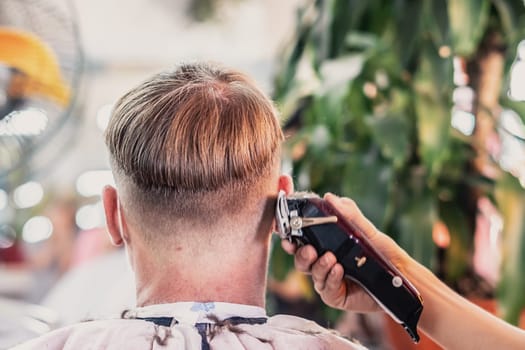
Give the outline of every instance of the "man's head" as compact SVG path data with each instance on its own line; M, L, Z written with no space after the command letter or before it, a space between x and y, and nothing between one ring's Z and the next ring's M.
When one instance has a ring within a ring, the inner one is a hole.
M268 194L268 186L273 186L277 191L277 183L281 143L283 138L276 111L271 101L243 74L233 70L210 64L185 64L172 71L156 75L124 95L117 103L106 132L106 140L123 210L127 221L143 234L146 242L163 242L163 235L181 228L210 226L244 209L250 201L259 200Z

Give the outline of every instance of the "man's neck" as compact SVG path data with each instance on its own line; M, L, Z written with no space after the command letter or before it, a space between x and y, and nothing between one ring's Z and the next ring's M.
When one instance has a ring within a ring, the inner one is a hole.
M179 253L163 263L156 262L142 263L135 266L137 293L137 306L184 301L209 302L214 301L236 303L264 307L266 284L268 246L253 247L233 247L229 250L221 253L216 253L205 250L191 254L191 252ZM137 261L144 262L144 258L137 257Z

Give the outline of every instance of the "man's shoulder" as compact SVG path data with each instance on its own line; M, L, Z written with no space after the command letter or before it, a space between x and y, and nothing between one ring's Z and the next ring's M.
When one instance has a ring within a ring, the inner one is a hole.
M315 322L301 317L289 315L282 314L278 314L268 318L267 324L274 327L279 327L296 330L304 332L313 334L318 333L330 332L331 331L321 326Z
M288 336L302 336L311 337L319 340L322 344L327 345L329 349L354 349L365 350L365 348L357 342L345 338L334 330L328 329L321 326L315 322L310 320L295 316L287 315L276 315L269 318L267 324L270 327L281 331L288 334Z
M46 350L63 349L120 349L124 348L129 349L139 349L150 348L152 343L156 337L163 337L166 329L160 329L150 322L139 320L117 319L87 321L54 330L44 335L21 344L11 350L48 349Z

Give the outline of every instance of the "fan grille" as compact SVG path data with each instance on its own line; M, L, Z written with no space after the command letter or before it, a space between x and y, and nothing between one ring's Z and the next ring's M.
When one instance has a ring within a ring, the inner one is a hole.
M31 159L36 156L69 119L73 117L72 112L76 99L76 94L81 76L82 54L74 11L69 1L29 0L0 0L0 27L11 29L34 36L48 48L54 55L63 84L69 91L68 99L61 105L41 94L24 96L22 103L11 109L12 103L6 107L6 103L11 102L7 89L18 70L8 66L0 61L0 107L0 135L0 186L5 186L11 176L16 170L27 166ZM28 118L18 121L18 127L22 122L23 133L13 122L16 117L28 111L34 114L36 110L42 118L39 122L41 126L37 125Z

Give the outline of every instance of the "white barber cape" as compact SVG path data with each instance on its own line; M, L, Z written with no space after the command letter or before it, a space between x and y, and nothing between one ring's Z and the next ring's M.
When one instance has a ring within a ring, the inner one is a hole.
M280 315L267 317L264 309L253 306L216 302L206 303L180 302L178 303L154 305L131 310L125 313L123 318L104 320L88 321L58 329L40 337L15 347L16 350L37 349L55 350L112 349L160 349L164 350L175 349L266 349L366 349L360 345L343 338L311 321L293 316Z

